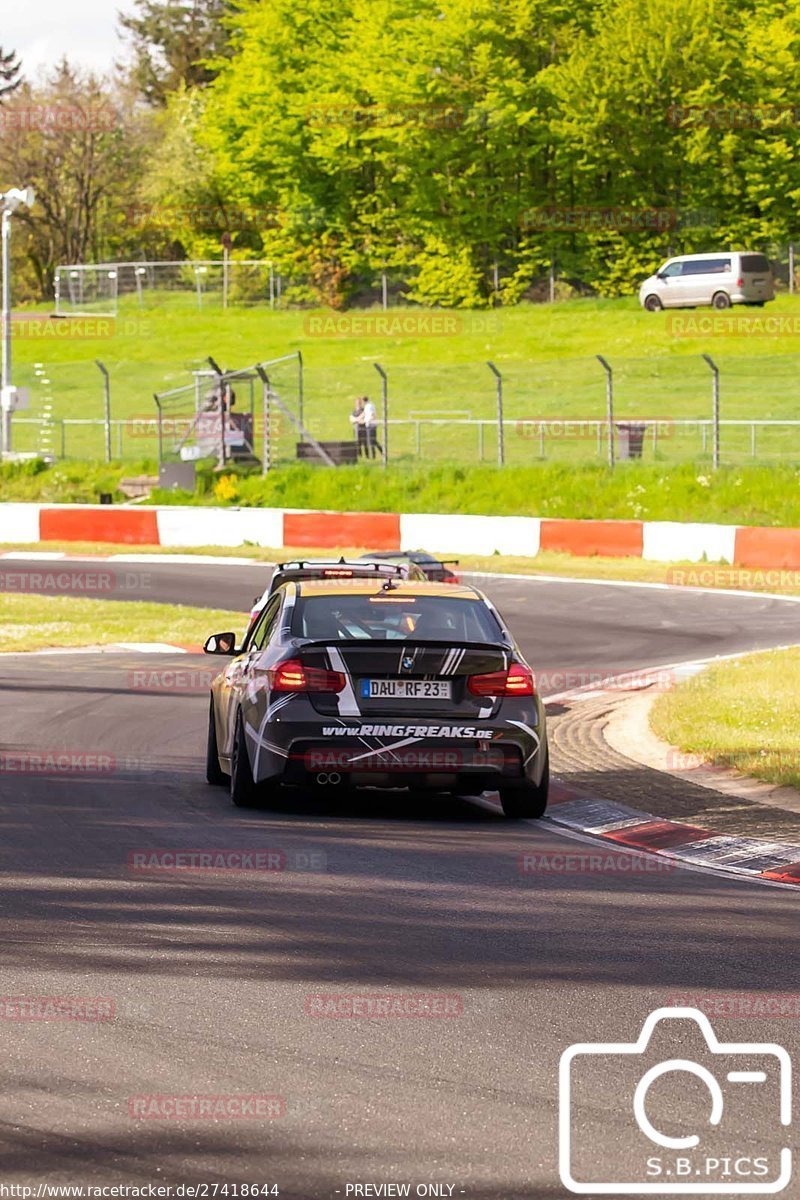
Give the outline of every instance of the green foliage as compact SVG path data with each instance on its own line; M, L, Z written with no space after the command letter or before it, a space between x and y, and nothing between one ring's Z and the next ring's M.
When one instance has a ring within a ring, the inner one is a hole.
M654 464L620 463L614 472L601 465L543 463L533 466L477 466L433 465L391 469L384 474L379 465L346 466L335 469L305 465L277 468L265 476L228 469L223 477L209 469L198 473L196 493L153 490L149 502L155 504L224 505L367 511L467 513L592 519L602 512L604 518L719 522L726 524L800 526L800 471L787 466L726 468L714 473L691 464L666 469ZM45 469L41 463L0 466L0 501L96 503L101 492L110 492L122 500L118 487L121 477L154 471L151 463L124 466L74 462Z
M712 241L764 247L797 234L797 121L786 121L786 109L798 95L798 0L757 0L743 9L732 0L566 0L555 6L543 0L351 0L332 6L324 0L240 0L230 20L230 59L222 60L188 144L172 139L170 184L196 203L198 192L274 216L238 239L278 262L286 275L308 280L298 295L340 307L359 291L359 284L388 268L410 281L409 297L424 303L457 307L516 302L546 275L552 259L560 276L582 281L608 297L628 293L666 254L705 248ZM522 217L553 206L662 211L673 217L645 230L626 226L551 228ZM768 112L735 128L724 114L760 105Z
M164 104L171 92L182 85L202 86L214 78L215 72L212 61L224 53L227 47L227 33L223 20L232 9L228 0L194 0L190 5L176 0L135 0L135 12L119 14L119 23L123 34L131 43L133 54L132 76L140 92L152 104Z

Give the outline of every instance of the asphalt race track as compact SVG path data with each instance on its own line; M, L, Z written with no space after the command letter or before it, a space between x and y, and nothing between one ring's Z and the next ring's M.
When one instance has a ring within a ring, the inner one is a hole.
M8 1184L209 1184L275 1184L286 1198L392 1194L353 1190L354 1185L439 1185L438 1194L503 1199L564 1197L557 1161L558 1057L573 1042L633 1042L649 1012L687 994L750 994L763 998L800 991L796 892L684 869L521 874L519 854L573 854L588 848L546 823L506 822L489 804L402 795L335 803L322 796L288 795L280 811L241 812L203 779L208 657L123 653L3 657L0 796L4 834L0 849L4 997L103 998L106 1020L19 1020L19 1006L0 1001L0 1178ZM486 588L555 692L560 673L615 672L798 640L798 605L789 601L571 583L501 580ZM610 1183L627 1177L640 1162L624 1073L593 1065L575 1095L574 1132L578 1169ZM113 568L142 575L129 597L247 609L266 581L267 569L166 563ZM275 852L287 870L137 873L129 856L157 849ZM723 1129L729 1154L774 1156L788 1141L777 1120L769 1081L738 1091L725 1120L750 1102L746 1134ZM696 1078L670 1075L653 1087L648 1113L668 1133L707 1132L708 1094ZM447 1016L320 1017L320 997L435 995L447 997ZM269 1095L271 1119L156 1119L167 1110L142 1097L225 1097ZM798 1006L793 1020L720 1018L713 1023L723 1041L781 1043L799 1062ZM46 776L29 756L74 755L75 774ZM703 1054L693 1040L674 1035L668 1053ZM32 566L4 559L5 570Z

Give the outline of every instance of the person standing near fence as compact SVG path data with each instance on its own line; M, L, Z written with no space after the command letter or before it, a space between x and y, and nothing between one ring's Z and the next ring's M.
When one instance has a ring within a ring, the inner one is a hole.
M357 445L357 456L367 456L368 452L367 431L364 413L364 397L357 397L355 401L354 409L349 418L350 422L353 427Z
M376 458L376 449L382 456L383 448L377 440L377 429L378 419L376 407L372 401L366 396L362 398L363 404L364 424L366 435L366 450L368 457Z

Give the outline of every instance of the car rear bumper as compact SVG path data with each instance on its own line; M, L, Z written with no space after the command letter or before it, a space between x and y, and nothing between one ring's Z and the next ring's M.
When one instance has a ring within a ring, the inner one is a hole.
M258 783L272 782L304 785L331 782L349 783L354 786L467 788L477 791L528 782L539 784L545 768L546 740L543 723L525 730L508 726L479 730L484 736L407 737L404 726L394 726L401 734L386 736L347 736L349 731L321 736L321 728L283 724L269 726L259 741L257 731L249 728L247 734L254 780Z

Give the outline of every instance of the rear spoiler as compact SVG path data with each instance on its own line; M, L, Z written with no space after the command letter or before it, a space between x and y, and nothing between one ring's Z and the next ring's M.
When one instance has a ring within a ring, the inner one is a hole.
M389 562L348 560L342 557L338 560L323 561L294 560L276 565L275 573L285 573L289 575L294 572L300 572L310 569L322 572L326 570L334 571L338 568L353 571L353 577L378 577L382 575L393 577L401 577L405 569L403 565Z
M374 648L379 647L388 647L396 650L433 648L454 649L469 649L510 653L514 648L511 644L470 641L446 639L417 640L411 639L343 639L329 638L305 640L297 639L299 649L316 648L326 648L334 645L352 647L361 646Z

